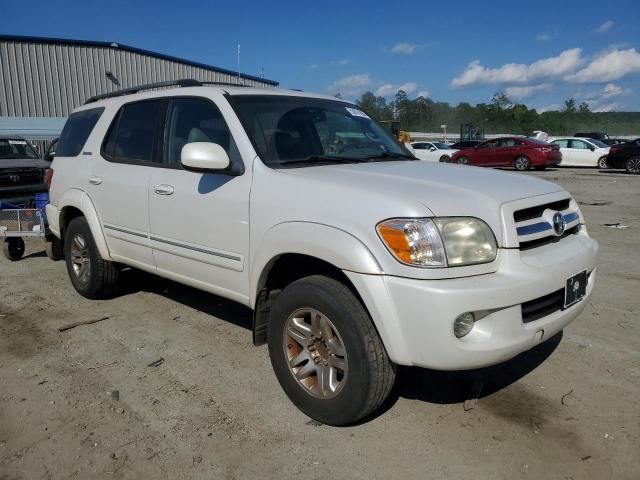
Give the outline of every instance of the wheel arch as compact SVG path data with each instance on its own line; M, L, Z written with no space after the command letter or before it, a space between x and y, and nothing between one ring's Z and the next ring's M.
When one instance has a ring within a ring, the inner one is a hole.
M92 202L85 192L73 189L67 192L63 195L58 205L59 211L59 225L61 242L64 242L65 231L70 222L75 218L81 216L86 219L97 247L103 259L107 260L111 259L109 251L103 231L98 218L96 210Z
M310 275L319 274L335 279L347 286L362 303L366 310L366 306L356 288L345 274L344 270L375 274L381 274L381 268L371 252L359 239L339 229L325 225L307 222L288 222L274 227L266 233L260 244L265 246L256 254L251 271L251 305L254 311L253 326L254 344L260 345L266 342L266 329L271 305L282 289L292 282Z

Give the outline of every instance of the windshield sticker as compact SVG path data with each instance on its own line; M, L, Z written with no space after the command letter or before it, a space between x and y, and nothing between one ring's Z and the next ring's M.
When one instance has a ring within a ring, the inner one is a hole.
M10 140L7 142L11 145L27 145L27 142L23 140Z
M369 119L370 118L367 114L362 111L358 109L349 107L345 107L348 113L352 115L352 116L361 117Z

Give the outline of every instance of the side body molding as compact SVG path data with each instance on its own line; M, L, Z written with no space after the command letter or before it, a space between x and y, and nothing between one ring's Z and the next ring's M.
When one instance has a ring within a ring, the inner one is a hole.
M107 260L111 260L110 254L100 222L95 208L90 198L85 191L77 189L70 189L64 192L57 206L62 217L65 207L72 207L80 210L85 217L88 223L96 245L103 259Z
M383 273L380 265L366 245L355 236L338 228L318 223L299 221L292 221L278 224L271 228L260 238L251 242L258 242L252 245L253 257L250 273L250 296L251 307L255 308L257 296L261 278L266 267L275 259L282 255L290 253L312 256L329 263L342 270L375 275Z

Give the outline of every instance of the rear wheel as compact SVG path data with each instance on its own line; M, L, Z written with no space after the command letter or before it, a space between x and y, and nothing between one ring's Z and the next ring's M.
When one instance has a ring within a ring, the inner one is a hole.
M514 160L514 168L519 171L525 171L529 170L530 166L530 162L529 158L523 155L518 157Z
M627 160L626 165L626 169L627 173L632 174L636 174L634 175L640 174L640 157L632 157Z
M77 217L72 220L65 231L64 252L68 273L72 284L78 293L87 298L94 299L108 298L117 290L119 275L119 270L116 265L102 258L94 241L89 225L84 217Z
M599 158L597 164L597 168L602 169L607 169L608 167L607 159L606 156L602 156L604 157Z
M395 381L395 367L390 361L368 314L359 301L347 287L338 281L322 276L310 276L288 285L277 298L271 310L268 334L269 351L273 368L282 387L292 402L309 417L326 424L335 425L351 424L374 411L387 397Z
M25 244L22 238L18 237L9 237L4 240L2 247L3 253L6 258L11 261L16 261L20 260L23 256L25 251Z
M447 155L442 155L439 160L439 162L444 163L448 163L450 159L451 158Z
M45 252L48 258L54 261L58 261L64 258L62 243L57 237L52 237L51 239L47 239L45 245Z
M462 156L458 158L457 161L458 164L468 165L469 163L469 161L467 157Z

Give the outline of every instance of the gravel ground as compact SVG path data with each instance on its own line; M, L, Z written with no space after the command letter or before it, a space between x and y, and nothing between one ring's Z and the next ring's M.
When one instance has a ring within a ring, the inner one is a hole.
M258 478L273 479L301 475L305 478L421 479L425 478L640 479L640 334L638 304L640 281L640 179L610 171L562 169L530 174L562 183L581 203L591 233L600 243L599 277L594 296L584 312L564 333L507 363L478 371L447 373L402 367L394 394L379 412L359 425L345 429L316 425L290 404L273 376L266 348L252 347L249 310L229 301L135 271L126 272L123 292L111 301L88 301L73 292L63 263L46 259L41 241L28 241L26 258L14 264L0 258L0 479L90 478ZM105 317L109 319L59 333L56 328L69 322ZM601 225L622 221L629 229L612 229Z

